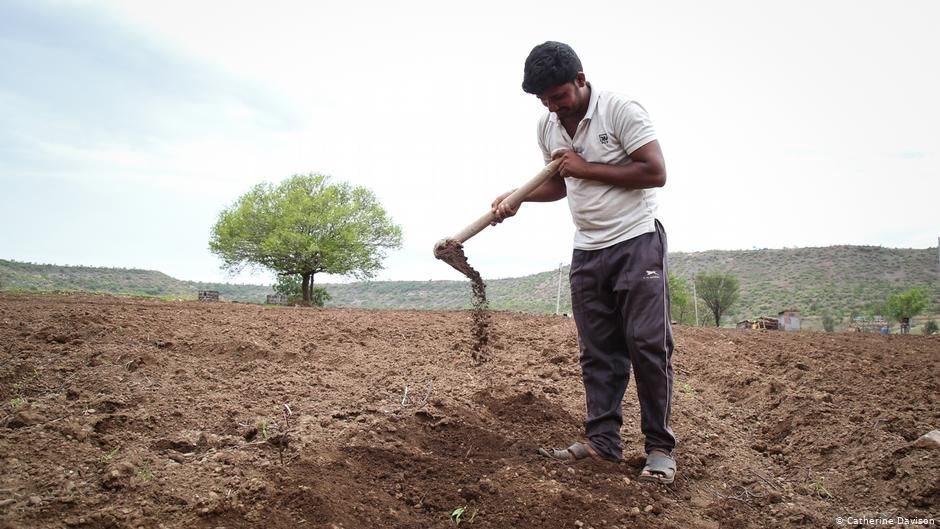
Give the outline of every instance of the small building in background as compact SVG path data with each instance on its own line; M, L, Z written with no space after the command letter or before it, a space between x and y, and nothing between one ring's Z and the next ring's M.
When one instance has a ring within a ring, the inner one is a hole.
M198 292L198 300L204 302L216 302L220 301L220 295L218 291L210 290L202 290Z
M285 305L283 306L289 305L288 296L284 294L276 294L270 295L270 294L266 296L266 304L273 305Z
M853 325L856 332L865 332L889 334L890 330L890 327L884 317L879 315L876 315L871 317L859 316L853 318Z
M753 329L778 330L778 321L776 318L766 317L759 317L753 320L747 319L736 323L736 328Z
M786 331L800 331L800 311L794 308L788 308L778 314L777 320L779 329Z

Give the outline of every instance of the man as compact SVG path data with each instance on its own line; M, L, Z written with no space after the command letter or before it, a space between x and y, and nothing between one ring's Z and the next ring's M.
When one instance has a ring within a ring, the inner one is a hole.
M560 158L558 174L528 195L525 202L548 202L567 198L576 229L570 275L573 314L579 335L581 367L586 399L586 442L576 442L566 449L538 450L542 455L563 460L576 460L588 457L617 462L622 460L621 428L622 422L621 402L629 380L631 365L635 375L647 460L639 480L672 484L677 469L672 454L677 441L669 426L673 378L671 360L673 341L670 322L665 230L656 218L656 188L665 185L666 175L662 152L646 110L635 101L607 92L598 91L586 80L579 57L568 45L549 41L535 47L525 61L523 91L536 95L548 111L539 121L538 140L545 162ZM503 201L511 192L499 196L491 205L499 223L517 211Z

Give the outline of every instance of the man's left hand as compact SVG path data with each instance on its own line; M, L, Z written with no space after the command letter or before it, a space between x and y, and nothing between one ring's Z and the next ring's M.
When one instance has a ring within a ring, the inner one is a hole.
M558 167L559 174L563 177L583 178L587 173L589 165L585 160L572 150L568 149L561 149L553 153L552 160L562 159Z

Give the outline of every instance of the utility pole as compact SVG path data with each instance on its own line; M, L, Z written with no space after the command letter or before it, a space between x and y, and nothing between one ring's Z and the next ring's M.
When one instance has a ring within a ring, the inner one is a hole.
M695 281L694 275L692 279L693 299L693 303L695 315L695 319L696 327L700 326L699 325L699 318L697 301L697 297Z
M559 315L560 305L560 300L562 281L562 277L563 263L560 263L559 266L558 283L557 287L555 315Z

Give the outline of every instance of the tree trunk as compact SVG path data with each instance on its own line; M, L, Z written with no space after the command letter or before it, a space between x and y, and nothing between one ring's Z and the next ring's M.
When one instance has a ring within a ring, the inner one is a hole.
M302 304L305 306L310 306L312 298L313 274L309 272L302 273L302 292L303 300Z

